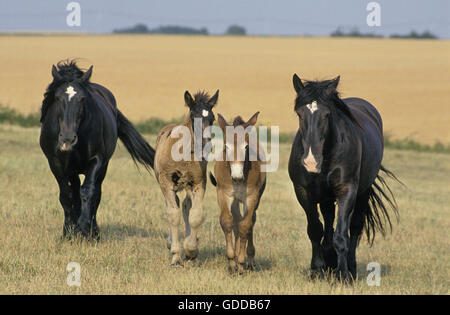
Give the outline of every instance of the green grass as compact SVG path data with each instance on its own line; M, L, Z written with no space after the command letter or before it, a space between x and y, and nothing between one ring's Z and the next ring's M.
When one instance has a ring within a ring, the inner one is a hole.
M306 233L306 218L295 197L287 172L287 163L290 147L287 143L280 145L280 169L268 175L267 187L261 202L255 228L255 240L257 270L240 276L228 274L224 238L218 219L219 211L214 187L208 182L204 203L205 221L201 227L200 252L197 260L180 269L171 269L165 238L169 232L163 197L155 178L143 169L137 170L123 146L119 145L112 159L103 187L103 194L97 217L101 231L101 240L97 242L61 241L63 212L58 201L58 187L38 144L39 128L24 128L2 124L0 131L0 294L106 294L110 293L127 294L405 294L449 294L449 220L450 187L448 177L450 170L450 155L444 154L386 149L383 164L400 178L408 187L389 181L396 196L400 212L400 221L385 239L378 235L372 248L363 237L357 253L359 279L351 286L325 280L309 280L308 275L311 253L311 246ZM378 262L382 269L381 287L371 287L366 284L366 265L373 261ZM66 268L69 262L78 262L81 267L81 287L69 287L66 283L67 273ZM147 136L148 141L154 146L155 136Z

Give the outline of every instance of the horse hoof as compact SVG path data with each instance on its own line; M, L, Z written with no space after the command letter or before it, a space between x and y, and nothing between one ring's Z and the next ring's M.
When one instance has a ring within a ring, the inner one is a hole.
M324 270L322 269L312 269L310 272L310 278L313 280L319 279L323 279L325 276Z
M186 260L193 260L197 258L198 254L198 249L191 250L185 249L185 252Z
M238 263L237 266L237 271L239 275L240 275L244 274L245 270L244 269L244 265L246 264L242 263Z
M175 269L182 268L184 267L182 263L180 262L175 262L177 263L172 263L171 262L170 267Z

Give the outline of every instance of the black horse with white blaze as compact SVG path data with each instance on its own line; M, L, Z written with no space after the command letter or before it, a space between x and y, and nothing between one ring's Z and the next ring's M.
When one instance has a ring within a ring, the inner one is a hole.
M97 210L101 197L101 186L105 176L109 161L115 149L118 137L122 141L134 160L144 165L146 169L153 168L154 151L121 112L117 109L115 99L112 93L104 87L89 81L92 73L92 66L85 72L79 69L74 61L66 61L52 67L53 81L48 87L45 93L42 107L40 145L48 161L50 168L58 183L60 191L59 199L64 211L65 217L63 231L64 236L78 234L90 238L98 238L99 231L96 219ZM85 180L81 186L79 174L85 174Z
M308 223L307 232L312 244L312 254L311 267L313 275L321 274L326 270L336 270L338 277L345 279L356 279L356 250L364 225L369 242L373 240L376 229L384 233L384 228L387 222L391 226L389 214L382 198L386 199L397 216L397 210L392 193L378 172L382 171L390 177L396 177L381 165L384 144L381 118L374 106L361 98L351 98L341 99L336 90L340 77L333 80L321 81L307 81L304 85L296 73L292 79L297 95L295 102L295 110L299 119L299 128L293 143L289 163L289 174L294 186L297 198L306 213ZM335 203L338 207L336 231L333 227L335 216ZM318 203L324 220L324 228L319 218ZM387 189L388 194L382 190Z

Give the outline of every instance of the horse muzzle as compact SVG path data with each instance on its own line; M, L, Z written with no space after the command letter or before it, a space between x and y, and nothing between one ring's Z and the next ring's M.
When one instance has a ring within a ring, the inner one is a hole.
M59 141L60 145L59 146L59 150L63 152L71 151L78 141L78 139L77 135L75 135L73 136L68 138L66 137L62 139Z

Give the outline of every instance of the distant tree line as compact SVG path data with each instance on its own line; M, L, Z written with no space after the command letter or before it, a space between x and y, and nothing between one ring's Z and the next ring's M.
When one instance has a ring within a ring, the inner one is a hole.
M176 34L199 35L209 35L208 31L205 27L198 29L190 27L174 25L160 26L156 28L150 29L147 25L143 24L136 24L135 26L127 28L117 29L113 30L113 33L122 34Z
M145 24L139 23L134 26L126 28L116 29L113 30L113 33L118 34L172 34L195 35L209 35L209 31L204 27L198 29L190 27L174 25L161 26L151 29ZM244 27L237 25L232 25L226 30L225 35L234 35L238 36L246 35L246 30Z
M371 33L362 33L355 27L346 32L339 27L329 35L332 37L371 37L376 38L385 37L382 35ZM422 33L419 33L413 30L408 34L393 34L388 37L393 38L403 38L424 39L437 39L438 37L427 30Z

